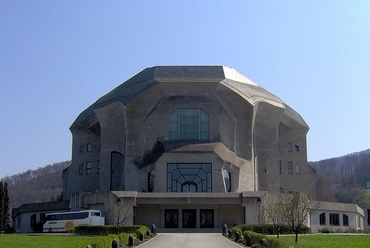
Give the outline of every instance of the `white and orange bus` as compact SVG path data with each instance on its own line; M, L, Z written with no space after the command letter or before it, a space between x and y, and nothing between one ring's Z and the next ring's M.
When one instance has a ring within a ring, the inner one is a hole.
M70 220L73 221L74 226L83 225L92 225L90 226L99 225L105 225L105 218L101 214L100 210L83 210L85 211L70 212L66 212L54 213L46 214L46 221L43 226L43 232L66 232L65 227L65 223Z

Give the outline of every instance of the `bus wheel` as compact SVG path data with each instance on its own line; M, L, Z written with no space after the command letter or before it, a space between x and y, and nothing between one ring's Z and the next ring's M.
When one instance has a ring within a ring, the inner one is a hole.
M52 233L53 231L53 229L51 228L49 228L49 233Z

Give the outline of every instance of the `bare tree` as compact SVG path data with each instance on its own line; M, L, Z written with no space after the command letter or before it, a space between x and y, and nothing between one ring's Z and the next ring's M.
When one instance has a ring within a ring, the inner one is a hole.
M256 201L256 203L251 206L255 219L262 229L264 229L265 226L268 222L267 210L268 206L267 207L267 202L263 200L265 195L260 198L258 197Z
M265 209L268 220L268 221L272 223L275 229L278 239L280 233L281 227L287 223L286 212L286 206L284 200L283 194L282 193L278 193L276 194L266 194L263 200L263 201L265 205Z
M134 215L133 207L127 202L123 201L125 200L117 197L116 201L112 200L109 200L104 203L105 208L107 212L107 221L112 224L118 228L118 234L119 232L119 227L122 226L129 224L132 220Z
M282 202L285 206L286 211L285 213L287 222L295 233L296 234L295 243L299 242L298 241L298 234L300 229L308 220L310 215L316 212L320 205L320 202L314 200L313 193L308 193L293 192L285 194L281 194L282 198L281 197Z

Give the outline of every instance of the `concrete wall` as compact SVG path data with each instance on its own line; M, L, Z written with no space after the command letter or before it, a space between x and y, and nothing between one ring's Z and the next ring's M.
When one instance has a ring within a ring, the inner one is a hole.
M364 230L364 217L359 214L360 213L352 212L343 212L332 210L327 210L325 211L320 211L311 216L310 217L311 231L314 233L318 232L322 229L324 228L328 228L335 232L339 230L343 232L345 232L351 229L352 230ZM331 225L330 220L329 213L339 214L339 226L337 225ZM323 213L325 213L326 219L326 225L320 225L320 219L319 215ZM344 226L343 220L343 216L345 213L348 217L348 221L349 220L348 226Z

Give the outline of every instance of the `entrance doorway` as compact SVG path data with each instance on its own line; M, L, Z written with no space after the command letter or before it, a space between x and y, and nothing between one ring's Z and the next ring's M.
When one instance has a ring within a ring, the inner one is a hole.
M196 228L196 209L183 209L182 214L182 227L185 228Z

